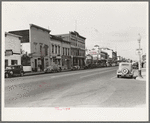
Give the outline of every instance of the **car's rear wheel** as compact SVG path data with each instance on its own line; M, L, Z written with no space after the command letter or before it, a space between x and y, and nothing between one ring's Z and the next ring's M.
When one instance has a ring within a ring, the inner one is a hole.
M117 78L120 78L120 75L117 75Z
M127 68L123 68L122 71L122 72L125 76L129 71Z
M9 74L7 72L5 75L6 78L9 78Z
M24 73L22 72L21 71L20 76L24 76Z

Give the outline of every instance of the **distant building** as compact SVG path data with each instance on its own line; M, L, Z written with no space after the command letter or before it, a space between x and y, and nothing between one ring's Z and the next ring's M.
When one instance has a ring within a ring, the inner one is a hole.
M112 57L116 62L117 58L117 52L114 52L113 50L112 55Z
M123 57L119 56L117 56L117 60L120 61L124 60L123 59Z
M20 46L21 40L21 36L17 35L16 35L9 33L6 32L5 35L5 67L9 65L21 65L21 55Z
M113 57L113 50L112 50L108 48L103 48L102 51L106 52L109 56L110 59L114 58Z
M98 48L94 48L92 49L88 52L91 56L92 54L93 60L107 60L108 58L109 57L107 52L100 50Z

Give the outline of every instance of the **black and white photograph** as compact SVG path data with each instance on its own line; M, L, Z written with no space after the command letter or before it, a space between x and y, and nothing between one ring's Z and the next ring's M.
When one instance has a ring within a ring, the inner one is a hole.
M98 1L93 2L89 1L42 1L2 1L2 12L1 53L2 53L1 68L2 106L2 121L148 121L149 97L148 61L149 43L149 17L149 3L140 1L131 2L127 1L114 1L110 2Z

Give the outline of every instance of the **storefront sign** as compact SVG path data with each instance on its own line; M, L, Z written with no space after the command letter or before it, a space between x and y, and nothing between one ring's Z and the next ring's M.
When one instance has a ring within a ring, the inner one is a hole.
M5 52L5 56L8 56L13 55L13 51L11 50L6 50Z

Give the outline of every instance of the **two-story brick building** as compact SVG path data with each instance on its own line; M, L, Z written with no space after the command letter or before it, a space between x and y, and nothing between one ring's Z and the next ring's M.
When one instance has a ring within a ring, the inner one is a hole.
M71 50L70 42L68 41L63 40L62 38L58 36L50 35L50 46L49 46L51 50L50 53L51 58L50 59L50 64L55 64L59 65L62 69L70 69L71 67L71 53L69 52L71 52L70 48Z
M67 34L61 34L56 36L61 36L64 40L69 41L71 44L71 58L72 56L71 62L71 66L78 65L81 67L85 66L84 65L85 55L85 40L86 38L80 35L79 34L79 33L75 31L73 32L71 31Z

